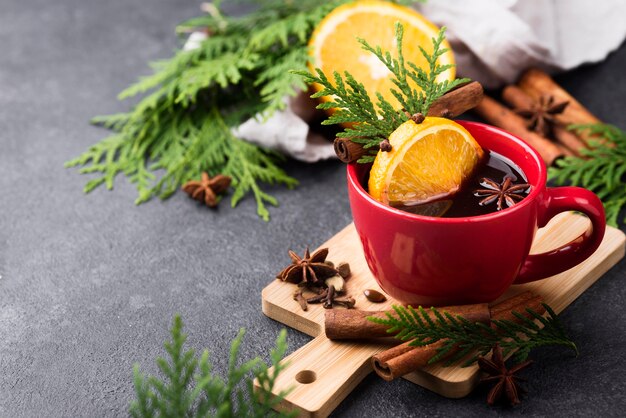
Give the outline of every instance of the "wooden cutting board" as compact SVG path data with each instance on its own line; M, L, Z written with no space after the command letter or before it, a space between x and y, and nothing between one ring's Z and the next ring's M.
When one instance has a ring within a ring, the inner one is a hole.
M262 311L269 317L316 338L284 359L289 364L276 380L275 393L288 388L293 388L282 404L281 408L298 410L303 417L326 417L356 386L371 370L370 357L389 346L379 343L347 342L330 341L324 334L324 308L320 305L309 305L308 311L302 311L297 302L291 299L296 285L274 280L262 292ZM625 234L617 229L608 226L604 239L598 250L583 263L561 274L533 283L512 286L502 299L523 291L530 290L543 296L544 300L558 313L562 311L625 255ZM395 301L391 299L381 304L370 303L362 294L365 289L380 289L368 269L354 225L350 224L320 247L329 247L328 259L337 263L345 261L351 265L352 275L347 282L348 293L356 299L356 308L363 310L388 310ZM459 398L468 395L477 383L479 375L477 366L463 368L432 365L404 377L408 380L449 398ZM581 234L588 227L589 221L585 217L571 213L565 213L556 217L544 228L538 230L531 253L540 253L564 244Z

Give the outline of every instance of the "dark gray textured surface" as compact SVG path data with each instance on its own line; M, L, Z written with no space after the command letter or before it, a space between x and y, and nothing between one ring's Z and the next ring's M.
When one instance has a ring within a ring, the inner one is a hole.
M310 165L287 163L287 170L302 182L297 191L274 190L282 205L272 211L273 222L266 224L258 219L250 198L233 210L224 205L218 212L207 211L179 193L166 202L154 201L135 208L135 190L120 178L113 193L101 189L85 197L81 191L87 178L63 167L63 163L103 137L105 132L86 123L93 115L122 111L127 105L116 102L115 94L147 70L146 61L167 57L176 45L173 29L177 22L197 14L199 1L155 0L70 0L59 2L40 0L4 0L0 1L0 287L0 417L123 416L132 397L131 367L135 361L151 373L175 312L182 313L191 347L211 349L217 371L224 372L228 343L242 326L249 330L242 351L246 359L269 350L281 326L261 315L260 290L286 261L286 249L320 244L350 221L342 164L334 163ZM545 416L616 416L626 408L624 346L626 339L624 274L626 263L622 261L561 315L582 354L576 359L557 349L539 350L534 355L537 362L528 372L531 399L515 409L487 408L482 390L462 400L448 400L404 381L385 383L371 375L338 408L335 416L477 416L503 414ZM600 117L626 129L626 83L623 72L626 67L626 46L602 64L586 67L559 77L564 86ZM310 340L298 332L289 331L291 350Z

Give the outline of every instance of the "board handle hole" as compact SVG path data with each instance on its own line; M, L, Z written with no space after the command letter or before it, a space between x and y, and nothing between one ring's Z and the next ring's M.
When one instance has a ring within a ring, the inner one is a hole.
M298 372L295 377L296 381L302 384L308 384L312 383L316 381L317 377L315 372L311 370L303 370L299 372Z

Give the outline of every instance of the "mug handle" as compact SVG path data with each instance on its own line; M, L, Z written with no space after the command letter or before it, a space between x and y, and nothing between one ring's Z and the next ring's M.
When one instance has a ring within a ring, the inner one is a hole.
M543 203L539 206L538 223L539 228L545 226L549 220L559 213L567 211L578 211L583 213L591 220L591 226L577 238L562 246L553 250L539 254L528 255L514 284L521 284L541 279L555 275L571 268L582 262L595 252L601 243L605 233L606 224L604 209L601 201L594 193L586 189L578 187L560 187L558 188L547 188Z

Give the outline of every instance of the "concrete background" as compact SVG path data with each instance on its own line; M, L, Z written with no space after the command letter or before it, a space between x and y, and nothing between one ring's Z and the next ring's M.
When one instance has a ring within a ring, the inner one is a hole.
M319 245L350 221L342 163L332 162L310 165L288 162L285 169L302 183L295 191L272 189L282 206L271 210L273 221L265 224L256 217L253 199L246 199L234 210L225 205L215 212L204 209L180 193L164 203L156 200L135 208L135 189L119 177L114 192L99 189L86 197L81 190L87 179L62 164L105 136L106 132L87 123L92 116L123 111L131 104L118 102L115 95L139 76L148 73L147 61L169 57L177 44L173 31L176 23L198 14L199 1L155 0L69 0L54 2L43 0L1 0L0 13L0 417L124 416L133 394L131 366L137 361L145 372L156 372L155 357L164 354L162 347L174 314L181 312L189 335L189 347L210 348L217 373L225 372L228 343L242 326L249 330L242 348L243 359L267 354L282 326L263 316L260 309L260 291L287 260L286 250ZM402 380L387 384L373 375L365 379L335 412L335 416L481 416L502 414L544 416L616 416L626 408L624 346L626 333L624 276L626 263L622 261L564 312L561 319L582 352L577 359L559 349L536 350L533 355L537 363L527 371L529 399L516 408L488 408L483 389L462 400L449 400ZM599 117L626 129L626 46L600 64L588 66L558 77L558 81ZM310 338L289 330L290 351L306 343Z

